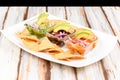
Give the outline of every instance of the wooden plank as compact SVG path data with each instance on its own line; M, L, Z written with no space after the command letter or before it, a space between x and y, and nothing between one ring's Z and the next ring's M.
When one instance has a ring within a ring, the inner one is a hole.
M66 7L67 15L68 17L67 18L68 20L77 24L78 24L88 27L88 23L87 23L85 14L83 10L83 7Z
M7 13L8 7L0 7L0 30L1 30L4 24L5 17Z
M105 32L109 34L111 34L112 31L109 27L109 25L107 19L105 18L103 13L100 8L96 7L90 8L92 7L86 7L85 9L87 17L87 18L92 29L98 30L103 32L104 29L104 33ZM99 16L104 16L102 17ZM93 10L94 10L94 11L93 12Z
M105 79L108 80L119 80L120 76L120 75L117 74L120 74L120 71L119 66L120 66L119 62L120 58L120 53L119 55L120 51L120 46L117 44L114 49L110 52L110 54L103 59L102 60L102 66L104 70ZM85 10L87 17L89 23L92 28L106 33L113 35L113 33L110 25L108 20L111 20L109 19L107 20L106 16L105 16L100 7L91 7L93 8L89 7L85 7ZM95 27L96 26L98 27Z
M94 63L96 64L92 64L88 66L81 68L76 68L77 76L78 80L104 80L103 71L102 73L101 69L102 71L100 63ZM66 10L67 10L68 20L76 23L84 26L89 27L89 24L87 23L86 16L84 10L84 8L82 7L67 7ZM97 72L97 76L96 74Z
M77 80L76 77L75 73L74 68L66 66L51 62L50 65L51 63L51 79L49 80ZM48 7L48 12L53 15L57 16L61 18L65 18L64 19L68 17L65 15L66 11L65 13L65 8L63 7Z
M120 42L120 26L119 28L120 24L119 21L120 21L119 17L120 19L120 10L119 12L120 8L118 7L109 7L111 8L107 7L103 7L104 14L105 14L107 19L108 19L110 26L113 30L114 34L118 37L119 44ZM111 61L112 63L108 65L105 65L105 69L107 70L106 73L108 73L108 76L110 80L115 79L115 80L119 80L120 76L119 73L120 75L120 71L119 66L120 66L119 62L120 54L119 55L120 51L120 45L119 47L120 43L119 46L118 44L113 52L112 50L112 54L115 54L110 56L112 57L108 58L113 61ZM112 69L108 69L111 68L112 67Z
M18 70L18 66L20 58L20 48L19 48L8 40L2 35L0 41L0 71L1 71L0 75L0 79L3 80L16 80L17 78ZM21 8L13 7L9 7L9 9L6 20L5 21L4 28L10 27L12 25L16 24L18 22L23 20L24 14L26 10L26 7L19 7Z
M112 29L113 29L114 34L118 37L119 43L120 41L120 26L119 28L120 24L119 22L120 20L120 8L116 7L118 8L110 7L103 7L103 10L106 15L107 18L110 24Z
M15 24L20 23L18 22L23 21L24 15L26 11L26 7L10 7L10 8L7 19L6 20L4 25L5 27L3 28L6 28ZM22 16L22 17L21 18L21 16ZM15 18L14 19L14 17L15 17Z
M49 69L49 62L48 62L44 60L34 56L29 53L25 52L27 51L22 51L21 63L20 67L18 80L49 80L50 75L49 72L50 74ZM46 11L46 7L29 7L27 17L25 18L29 18L35 16L35 15L40 13L44 11Z

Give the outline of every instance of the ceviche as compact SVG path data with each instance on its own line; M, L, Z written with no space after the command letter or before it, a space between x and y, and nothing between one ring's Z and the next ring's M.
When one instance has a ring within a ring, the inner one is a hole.
M44 54L49 54L54 58L60 60L68 60L66 61L84 59L85 57L84 55L88 53L90 51L95 48L97 41L97 37L90 29L82 28L78 28L78 27L73 25L69 22L64 20L53 19L49 19L49 14L42 12L44 13L41 13L36 21L30 24L27 23L23 25L26 27L20 32L15 33L17 34L17 35L21 40L24 46L29 49L33 51L42 52L46 53ZM65 51L63 48L64 46L66 49Z

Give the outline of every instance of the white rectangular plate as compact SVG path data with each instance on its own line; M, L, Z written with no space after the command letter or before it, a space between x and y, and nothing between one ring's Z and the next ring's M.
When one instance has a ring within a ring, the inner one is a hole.
M24 24L26 23L30 23L36 21L38 16L39 15L35 16L29 19L14 25L6 29L2 30L1 31L5 37L15 44L21 48L29 53L41 58L46 60L61 64L74 67L81 67L89 65L100 60L109 54L110 52L114 47L117 42L117 38L114 36L110 35L97 31L90 29L91 30L96 34L98 38L98 42L95 48L91 51L85 55L86 58L82 60L67 61L57 60L52 57L51 56L51 55L44 53L41 54L41 52L34 52L30 50L23 46L22 42L21 41L16 35L15 33L21 31L25 28ZM66 19L61 19L50 14L49 15L49 19L57 19L64 20ZM69 21L67 21L74 25L78 27L82 27L87 28L81 25L76 24Z

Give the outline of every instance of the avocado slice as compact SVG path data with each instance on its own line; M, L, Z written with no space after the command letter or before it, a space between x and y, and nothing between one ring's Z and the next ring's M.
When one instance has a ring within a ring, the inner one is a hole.
M67 32L69 32L69 30L71 27L70 23L66 22L62 22L64 23L56 24L58 25L54 26L54 28L53 32L58 32L59 30L63 30Z
M80 32L75 35L75 39L76 37L78 39L83 38L87 39L89 36L93 34L94 33L90 30L86 29L82 29Z
M41 13L38 18L37 23L39 25L45 22L47 19L49 15L48 14L44 12L45 13Z

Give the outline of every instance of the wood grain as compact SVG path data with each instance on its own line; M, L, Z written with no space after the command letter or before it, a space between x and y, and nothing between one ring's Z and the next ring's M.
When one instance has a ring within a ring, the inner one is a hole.
M0 80L119 80L120 78L120 62L119 64L120 58L120 22L119 24L120 18L120 8L119 6L111 7L68 7L70 6L65 7L59 6L61 7L49 7L51 6L45 7L46 6L42 7L0 7L0 30L5 29L21 21L25 20L34 16L42 12L47 12L58 17L66 19L70 21L93 29L99 31L112 35L117 36L118 38L118 42L115 47L111 52L109 52L111 53L101 60L97 62L87 66L79 68L75 68L56 63L47 61L43 59L37 57L21 49L12 43L8 40L1 33L0 36Z
M4 26L5 19L8 9L8 7L1 7L0 10L0 31Z
M3 80L16 80L17 78L18 70L18 66L20 54L20 48L19 48L8 40L2 35L1 34L0 45L0 71L3 73L0 73L0 79ZM26 10L26 8L24 7L19 8L17 7L11 7L10 9L9 7L8 15L7 13L6 19L3 26L4 26L4 29L11 26L12 25L16 24L18 22L23 20L24 13Z
M50 75L49 68L49 63L48 62L33 55L30 55L32 54L25 52L27 51L22 51L21 64L20 65L19 76L18 80L49 80ZM27 14L28 13L26 18L30 18L42 12L45 12L46 10L46 8L44 7L30 7L29 6L28 10Z
M104 80L103 73L104 72L100 71L101 68L100 63L94 63L96 64L92 64L83 68L78 68L76 69L77 75L78 80ZM87 24L87 22L86 18L87 20L86 15L84 11L84 8L82 7L67 7L68 20L72 21L73 22L77 23L86 27L90 27L89 24L88 22ZM96 75L98 76L93 76L97 73L100 73L98 74Z
M66 66L51 62L51 80L76 80L76 77L74 73L74 68ZM67 18L65 12L66 14L65 9L64 7L48 7L48 12L51 14L61 18L66 19Z
M113 33L110 25L109 22L108 22L106 17L102 11L99 7L95 7L97 8L85 8L86 14L90 23L90 24L92 28L106 33L112 35L114 35L114 33ZM120 64L116 62L118 62L120 58L119 52L120 54L120 48L119 50L120 46L117 44L113 50L112 50L110 54L103 59L102 60L103 67L105 71L104 70L105 75L104 73L106 80L120 80L118 79L120 76L116 75L117 74L119 73L119 69L118 68ZM99 24L100 23L102 24ZM98 27L95 27L96 26Z
M120 20L120 9L118 7L117 9L113 7L108 8L110 7L104 7L102 8L104 13L105 13L106 17L107 18L110 25L114 33L118 38L120 44L120 26L119 28L120 24L119 22Z

